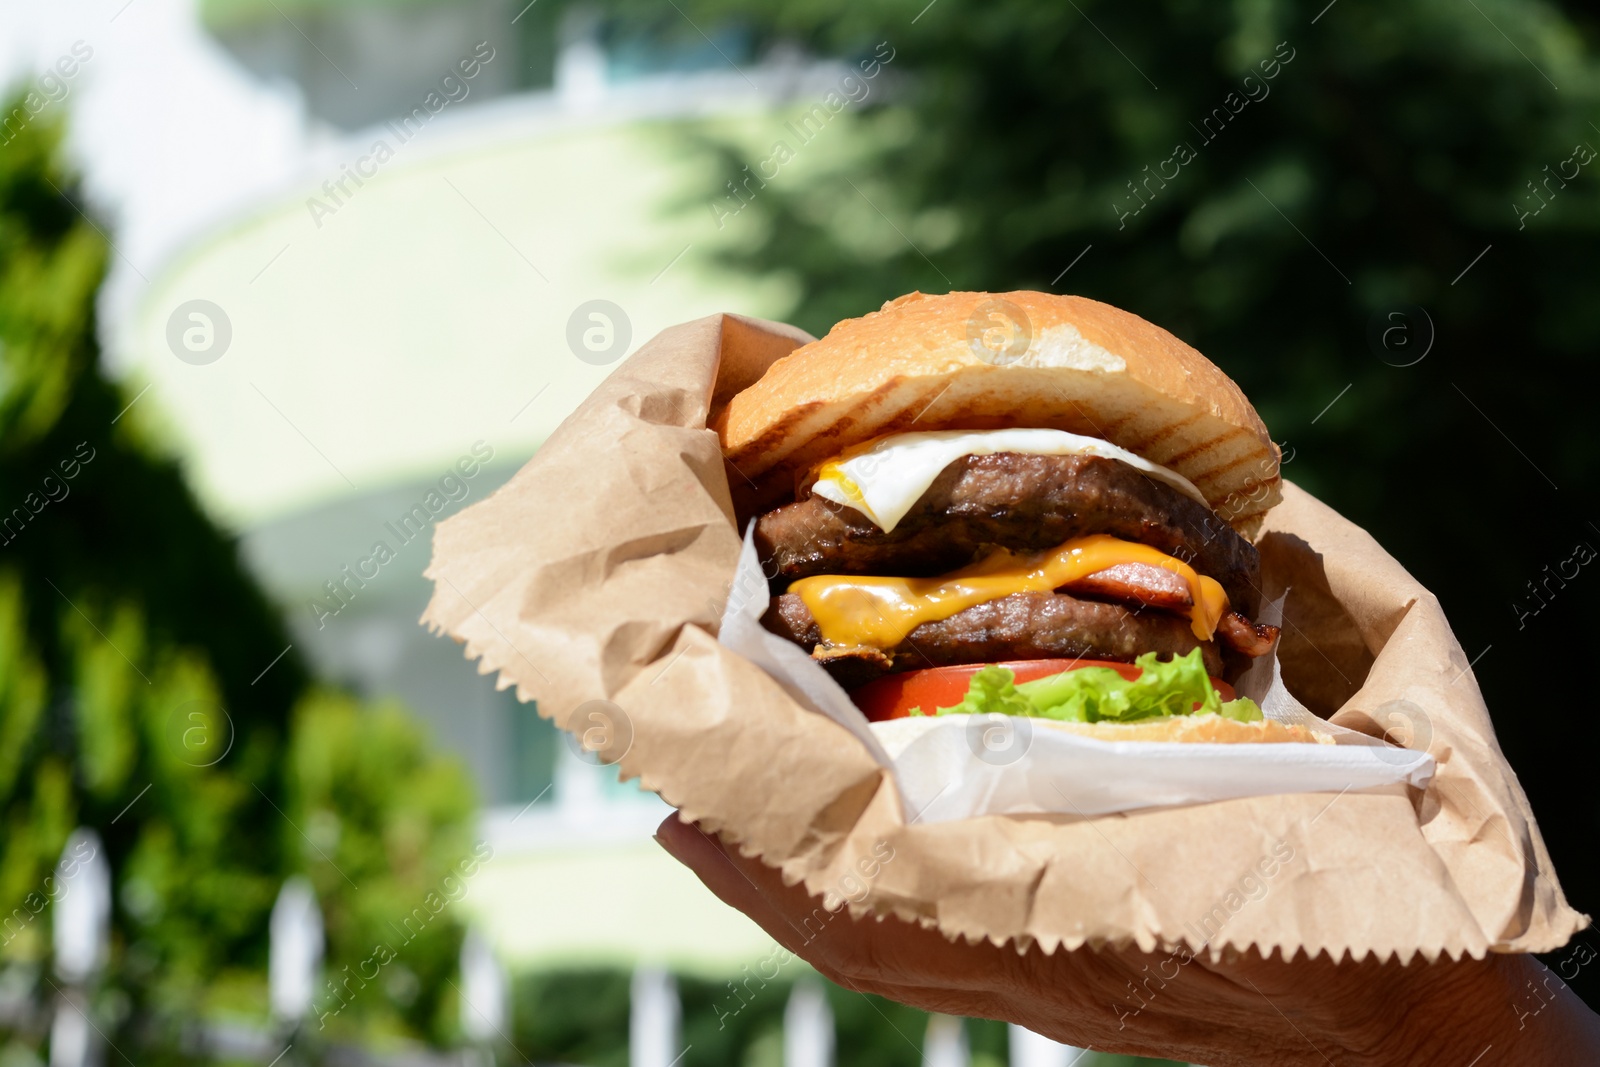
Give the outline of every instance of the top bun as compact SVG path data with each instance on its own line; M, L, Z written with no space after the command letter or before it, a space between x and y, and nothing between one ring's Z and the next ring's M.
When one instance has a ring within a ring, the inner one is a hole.
M814 466L859 443L890 432L1027 427L1060 429L1109 441L1188 477L1219 514L1248 537L1254 534L1264 513L1280 500L1279 450L1239 386L1200 353L1165 331L1126 311L1086 298L1020 291L1001 294L958 292L941 295L910 294L886 303L879 312L838 323L827 335L774 362L757 382L732 397L711 419L728 462L748 479L801 478Z

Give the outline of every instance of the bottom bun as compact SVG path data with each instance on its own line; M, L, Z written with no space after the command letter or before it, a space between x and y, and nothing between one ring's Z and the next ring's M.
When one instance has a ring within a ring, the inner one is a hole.
M1252 722L1242 722L1214 714L1167 717L1128 723L1110 722L1082 723L1035 718L1035 723L1081 735L1107 741L1150 741L1204 743L1309 743L1334 744L1332 737L1298 724L1288 724L1269 719Z
M1070 722L1030 717L1027 721L1041 728L1059 730L1102 741L1180 742L1195 743L1296 743L1335 744L1331 736L1301 725L1268 720L1247 723L1225 718L1216 714L1156 718L1130 723L1103 722L1091 723ZM935 728L943 721L972 719L967 715L915 716L872 722L871 729L892 759L897 757L917 739Z

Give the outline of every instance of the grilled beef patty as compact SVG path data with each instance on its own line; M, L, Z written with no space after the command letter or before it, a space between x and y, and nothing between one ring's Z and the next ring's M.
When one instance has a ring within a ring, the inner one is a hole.
M1051 456L999 453L959 458L948 465L891 533L885 533L857 510L814 495L765 513L757 519L754 542L777 592L796 579L816 574L926 576L941 574L971 562L983 545L999 545L1015 551L1043 551L1078 536L1101 533L1149 545L1184 561L1222 584L1234 609L1251 616L1257 608L1260 564L1257 550L1205 505L1117 460L1094 456Z
M1058 593L1017 593L970 607L945 619L916 626L902 642L887 650L818 647L821 635L815 619L798 594L786 593L775 598L762 621L766 628L809 650L847 690L887 673L978 662L1046 658L1094 658L1131 662L1141 653L1155 652L1166 658L1200 648L1209 673L1220 676L1223 664L1217 642L1197 640L1186 618L1156 610L1141 611L1119 604L1085 600Z

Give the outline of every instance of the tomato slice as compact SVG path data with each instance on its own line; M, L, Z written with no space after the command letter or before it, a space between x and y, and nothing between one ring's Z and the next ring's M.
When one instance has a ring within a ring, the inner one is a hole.
M889 674L850 691L850 697L871 721L908 717L917 706L931 714L935 708L955 705L965 697L972 675L988 664L967 664ZM1104 667L1117 671L1124 679L1135 680L1143 671L1132 663L1090 659L1070 659L1052 658L1000 662L992 665L1011 669L1018 683L1086 667ZM1235 692L1227 682L1212 677L1211 683L1224 701L1234 700Z

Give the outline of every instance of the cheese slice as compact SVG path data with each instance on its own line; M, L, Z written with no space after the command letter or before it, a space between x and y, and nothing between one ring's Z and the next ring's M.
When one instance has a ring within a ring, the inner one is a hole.
M811 493L860 511L886 533L892 531L947 465L964 456L1013 452L1034 455L1091 455L1118 460L1210 507L1205 498L1192 483L1179 474L1104 440L1058 430L1037 428L1012 428L992 430L960 430L913 432L889 435L855 447L821 466Z
M1055 549L1038 554L1017 554L1002 548L964 568L931 578L817 575L792 581L788 590L799 595L817 622L823 642L832 647L889 649L901 643L920 624L942 620L964 609L1015 593L1048 591L1123 562L1157 565L1178 575L1188 584L1193 603L1189 611L1192 631L1199 640L1210 640L1227 606L1227 597L1217 580L1198 574L1189 565L1152 547L1102 534L1071 539Z

